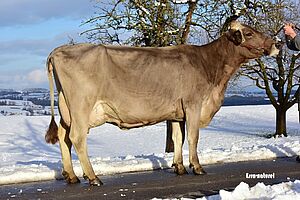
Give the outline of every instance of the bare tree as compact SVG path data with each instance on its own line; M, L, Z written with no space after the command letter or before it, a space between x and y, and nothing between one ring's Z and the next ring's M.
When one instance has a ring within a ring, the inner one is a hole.
M156 1L136 0L119 0L110 2L104 1L100 1L97 3L99 12L88 20L83 23L85 25L90 25L93 27L83 32L90 40L103 43L116 44L127 44L137 46L141 46L158 47L172 45L184 44L187 42L191 27L193 14L196 9L198 0L175 1L163 0ZM171 122L167 122L166 152L171 152L173 149ZM186 129L182 126L183 134Z
M105 44L122 44L138 46L150 46L155 47L184 44L189 42L204 43L215 39L227 30L227 25L233 20L238 19L254 26L265 33L272 35L282 26L285 21L291 21L296 22L299 17L299 5L297 5L291 0L269 0L265 1L253 0L158 0L154 1L138 0L119 0L111 1L99 0L96 4L97 11L94 16L82 24L92 26L83 33L93 42L99 42ZM286 111L298 100L297 95L299 95L299 55L292 55L290 51L283 49L276 59L260 59L245 66L239 73L252 79L259 88L264 89L272 104L275 108L277 113L276 135L286 135ZM167 122L166 152L172 152L173 148L171 123ZM182 127L183 133L186 127Z
M286 48L283 48L275 59L269 58L257 59L255 62L245 65L240 72L240 74L249 78L252 79L257 87L264 90L271 103L274 107L276 111L276 127L275 136L287 136L286 121L286 111L299 101L299 86L300 54L295 54ZM285 22L290 21L295 23L299 23L299 3L295 5L295 2L288 0L280 0L274 1L268 0L264 12L256 13L256 19L253 24L258 29L264 32L268 32L271 34L275 34ZM282 31L279 37L284 38Z
M300 55L283 48L276 58L267 58L259 59L246 65L239 71L238 76L242 75L247 77L254 81L255 85L259 88L265 91L267 96L274 107L276 111L276 128L275 135L283 136L287 136L286 125L286 114L287 110L300 100L299 84L300 80L299 71ZM299 9L300 3L292 0L268 0L264 1L250 0L240 0L220 1L212 1L208 6L215 9L210 12L211 16L208 16L204 13L199 17L208 19L212 23L203 30L210 32L209 36L214 39L217 35L218 29L220 34L226 31L229 23L233 20L239 19L253 26L257 29L272 36L276 34L282 27L285 22L299 23L300 15ZM284 36L281 31L279 37L284 40ZM300 104L298 104L299 113L300 111ZM224 23L216 23L221 20Z
M129 0L107 1L96 1L97 14L84 22L83 25L89 25L93 27L85 31L81 34L86 34L89 39L94 42L99 42L105 44L124 44L138 46L148 46L155 47L182 44L186 42L189 34L191 23L192 14L196 7L197 0L186 1L183 3L179 3L175 0L172 1L168 0L150 1L142 0Z

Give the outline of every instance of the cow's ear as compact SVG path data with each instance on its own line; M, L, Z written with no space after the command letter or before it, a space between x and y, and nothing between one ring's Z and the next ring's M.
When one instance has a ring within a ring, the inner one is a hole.
M230 29L227 34L228 39L234 43L236 45L240 45L243 41L243 36L241 31L240 30Z

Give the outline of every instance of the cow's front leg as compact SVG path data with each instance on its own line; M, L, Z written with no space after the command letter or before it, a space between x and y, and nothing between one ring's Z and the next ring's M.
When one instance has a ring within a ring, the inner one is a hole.
M197 108L192 109L188 108L186 111L186 119L188 136L189 152L189 156L190 168L193 168L193 171L195 175L197 175L206 174L199 162L197 151L197 147L199 136L199 128L200 118L200 114L198 113L200 109L195 109Z
M63 168L63 172L62 174L66 181L71 184L80 182L76 175L75 175L72 164L71 155L71 150L72 144L69 138L69 127L66 126L62 120L61 119L58 129L58 135L61 152L62 156Z
M175 173L177 173L179 175L187 174L187 172L183 164L182 149L183 142L184 140L185 130L184 123L186 122L172 122L172 139L174 143L174 152L173 165L175 168Z
M85 126L79 126L81 125L75 122L77 121L72 121L71 129L70 134L70 138L77 154L84 173L84 178L89 180L90 185L97 186L103 185L103 184L100 180L95 174L91 164L88 157L87 148L87 136L88 128L82 128Z

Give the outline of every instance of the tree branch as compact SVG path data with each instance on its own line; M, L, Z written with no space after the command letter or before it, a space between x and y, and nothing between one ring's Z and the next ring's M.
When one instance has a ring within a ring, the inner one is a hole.
M296 60L300 57L300 54L296 55L293 55L291 61L287 77L287 86L286 91L285 102L287 102L290 96L293 86L293 77L295 70L295 64Z
M196 1L189 1L188 4L189 6L185 21L185 23L183 31L181 38L181 44L185 44L187 40L188 36L190 32L190 27L192 23L192 16L196 8L196 3L197 5L198 0Z
M266 93L272 104L275 108L278 108L278 104L270 88L269 81L268 83L268 78L266 72L265 66L263 62L259 59L256 59L257 62L260 68L261 73L262 71L264 86L265 84L265 89Z
M300 85L292 98L287 104L287 108L290 108L291 107L298 102L299 102L299 97L300 89Z

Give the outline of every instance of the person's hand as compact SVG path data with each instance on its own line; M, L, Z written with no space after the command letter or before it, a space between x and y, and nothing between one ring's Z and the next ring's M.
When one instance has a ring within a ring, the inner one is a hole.
M284 29L285 35L292 37L290 38L295 38L297 34L296 33L293 28L295 27L295 25L291 23L287 23L286 25L285 23Z

